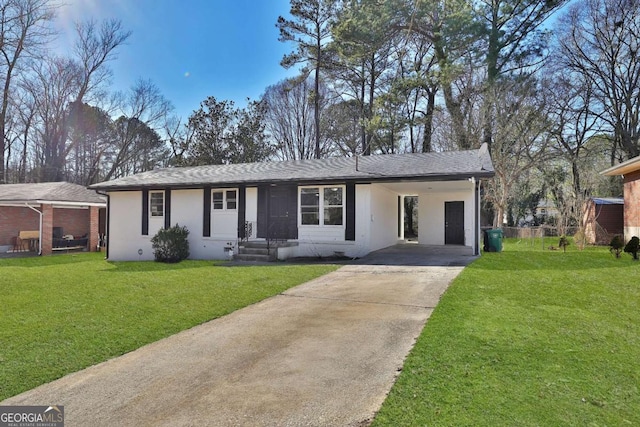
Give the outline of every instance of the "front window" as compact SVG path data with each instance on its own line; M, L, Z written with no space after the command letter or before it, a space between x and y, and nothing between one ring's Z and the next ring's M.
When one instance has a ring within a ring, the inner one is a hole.
M216 210L223 210L224 208L224 192L220 191L215 191L212 193L212 197L213 209Z
M343 225L343 201L342 203L343 196L342 187L330 187L328 188L324 188L324 225Z
M319 188L302 188L300 191L301 219L302 225L319 225L320 211L320 200L319 195L320 193Z
M323 186L319 187L305 187L300 189L300 213L302 225L343 225L344 221L343 196L344 187L338 186Z
M213 210L237 210L237 190L213 190L212 195L212 204Z
M227 210L236 210L237 206L237 194L236 190L227 190L226 193L226 202Z
M150 192L150 204L149 202L151 217L162 217L164 212L164 192Z

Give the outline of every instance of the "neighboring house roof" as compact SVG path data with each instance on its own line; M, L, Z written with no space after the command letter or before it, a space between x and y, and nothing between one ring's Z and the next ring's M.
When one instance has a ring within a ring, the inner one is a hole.
M590 199L597 205L624 205L624 199L622 198L606 197L594 197Z
M66 182L49 182L47 183L7 184L0 185L0 203L32 203L82 205L106 205L106 197L99 195L96 191L90 190L83 186Z
M215 165L158 169L110 181L95 184L89 187L97 190L130 189L146 187L194 187L214 184L219 185L268 183L279 182L333 182L349 180L360 182L409 180L425 180L430 181L467 179L472 177L479 178L486 178L494 176L494 169L485 144L479 150L432 153L422 153L344 157L290 161Z
M640 156L638 156L600 172L600 174L608 176L612 176L623 175L631 173L640 170Z

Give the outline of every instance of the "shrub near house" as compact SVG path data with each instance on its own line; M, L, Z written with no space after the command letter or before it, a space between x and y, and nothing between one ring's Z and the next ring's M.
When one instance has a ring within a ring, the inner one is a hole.
M640 240L637 236L633 236L625 246L624 249L625 252L631 254L634 260L638 260L638 252L640 249Z
M175 226L167 229L160 229L155 236L151 239L155 260L159 262L174 263L179 262L189 257L189 245L188 238L189 232L186 226L180 227L177 223Z

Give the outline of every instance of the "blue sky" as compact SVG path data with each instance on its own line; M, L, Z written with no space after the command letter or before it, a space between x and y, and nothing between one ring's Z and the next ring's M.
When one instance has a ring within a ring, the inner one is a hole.
M293 46L278 42L278 31L275 24L279 15L287 16L290 7L289 0L68 0L59 8L57 24L63 32L58 41L59 46L67 46L74 33L73 22L93 19L120 18L124 28L133 32L126 45L120 47L117 59L109 64L113 72L113 89L125 90L139 78L150 79L174 105L176 114L185 119L207 96L214 96L219 100L227 99L235 101L238 106L245 106L245 98L257 99L269 85L296 74L297 70L285 70L279 64L283 55L291 51Z

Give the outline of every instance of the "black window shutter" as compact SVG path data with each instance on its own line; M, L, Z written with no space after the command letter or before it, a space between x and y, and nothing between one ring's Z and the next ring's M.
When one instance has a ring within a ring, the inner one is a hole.
M164 193L164 228L167 229L171 227L171 191L170 189L166 189Z
M291 186L288 191L288 213L289 221L287 233L287 239L298 239L298 223L297 219L298 205L298 186Z
M245 228L246 214L246 187L241 185L238 189L238 203L237 207L238 219L238 238L243 239L247 237L245 234L246 230Z
M346 213L345 236L345 241L356 241L356 232L355 226L356 220L356 214L355 191L355 183L346 183Z
M257 219L257 238L266 238L267 231L268 211L267 213L268 206L269 186L259 186L258 189Z
M203 192L203 237L211 237L211 187L204 187Z
M402 234L401 225L402 227L402 217L401 219L402 213L402 205L403 201L402 200L402 196L398 196L397 213L397 232L398 238L400 238Z
M149 235L149 191L143 188L142 193L142 226L141 235Z

